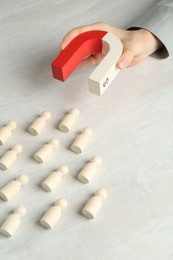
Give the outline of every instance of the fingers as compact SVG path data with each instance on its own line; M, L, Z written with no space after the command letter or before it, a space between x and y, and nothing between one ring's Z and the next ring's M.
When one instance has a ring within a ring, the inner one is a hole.
M62 50L70 43L72 39L76 37L76 36L80 34L80 32L77 27L76 29L74 29L67 33L63 39L60 45L61 50Z
M78 64L78 68L83 68L88 67L92 65L96 65L99 64L104 57L104 56L106 56L101 53L98 53L94 55L91 55L85 59L81 61L79 65Z
M123 45L123 53L115 66L121 70L127 67L135 65L144 60L148 56L156 50L162 46L158 41L158 39L149 32L143 29L131 31L126 30L101 22L95 23L88 25L79 27L72 30L64 37L61 43L60 47L62 50L78 35L87 31L98 30L106 31L114 34L122 41ZM91 55L82 61L78 67L84 67L95 64L99 64L102 59L104 55L98 54L96 55ZM147 44L143 44L144 41Z
M133 61L134 57L134 52L132 47L126 40L124 36L124 30L117 28L105 23L99 22L100 23L96 23L76 28L68 32L63 39L61 43L60 47L62 50L77 36L82 33L93 30L103 30L108 31L114 33L121 39L122 39L124 47L124 50L119 60L116 65L121 70L131 65ZM86 59L84 59L78 67L82 68L91 65L95 64L99 64L100 62L103 58L103 54L99 54L95 55L91 55Z
M63 39L60 45L60 48L63 50L71 41L73 39L80 34L88 31L95 30L104 30L108 31L109 27L112 27L107 24L103 23L99 22L101 23L95 23L88 25L79 27L72 30L67 33Z
M86 68L95 64L95 60L93 56L92 55L87 58L81 61L77 67L77 69L79 69Z
M119 60L116 65L118 69L119 68L121 70L127 68L125 67L129 67L133 61L134 57L134 53L133 50L128 49L124 49L124 50Z

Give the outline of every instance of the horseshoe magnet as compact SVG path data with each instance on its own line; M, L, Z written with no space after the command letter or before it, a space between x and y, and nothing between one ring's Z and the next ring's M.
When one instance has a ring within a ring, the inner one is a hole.
M116 68L116 64L123 51L123 47L122 43L119 38L115 35L109 32L96 30L97 31L91 31L85 32L81 34L76 37L67 45L65 49L61 51L59 55L56 58L51 64L52 68L53 77L64 82L76 67L86 56L97 53L105 53L106 48L108 45L109 50L103 59L100 63L95 69L89 77L88 81L89 87L89 91L97 95L101 96L105 91L118 73L120 69Z

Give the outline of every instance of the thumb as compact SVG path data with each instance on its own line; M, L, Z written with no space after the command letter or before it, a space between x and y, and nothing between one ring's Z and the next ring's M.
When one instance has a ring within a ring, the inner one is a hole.
M134 53L133 51L128 49L124 49L122 54L116 65L118 69L119 68L120 70L124 69L130 65L134 57Z

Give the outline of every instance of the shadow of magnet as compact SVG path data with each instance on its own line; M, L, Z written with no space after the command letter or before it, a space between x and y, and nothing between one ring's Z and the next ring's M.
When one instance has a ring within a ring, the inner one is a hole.
M101 96L105 91L118 73L120 69L116 68L116 64L123 51L123 47L122 43L118 37L111 33L104 31L89 31L79 35L72 40L67 46L64 50L62 50L55 60L51 63L52 69L53 77L58 80L65 81L72 72L83 59L89 55L97 53L104 53L108 46L109 50L106 55L100 63L95 69L89 77L89 91L97 95Z

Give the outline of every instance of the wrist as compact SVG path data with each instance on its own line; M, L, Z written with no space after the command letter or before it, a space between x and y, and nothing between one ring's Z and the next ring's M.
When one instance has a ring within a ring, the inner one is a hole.
M139 31L146 39L147 40L151 43L151 47L153 50L153 52L158 50L159 49L163 46L162 42L152 33L149 31L145 29L139 29Z
M145 51L149 53L149 55L160 49L163 45L161 41L153 34L149 31L145 29L137 29L139 30L131 31L132 33L133 31L133 37L135 42L138 41L144 43L143 45L143 49L145 49Z

